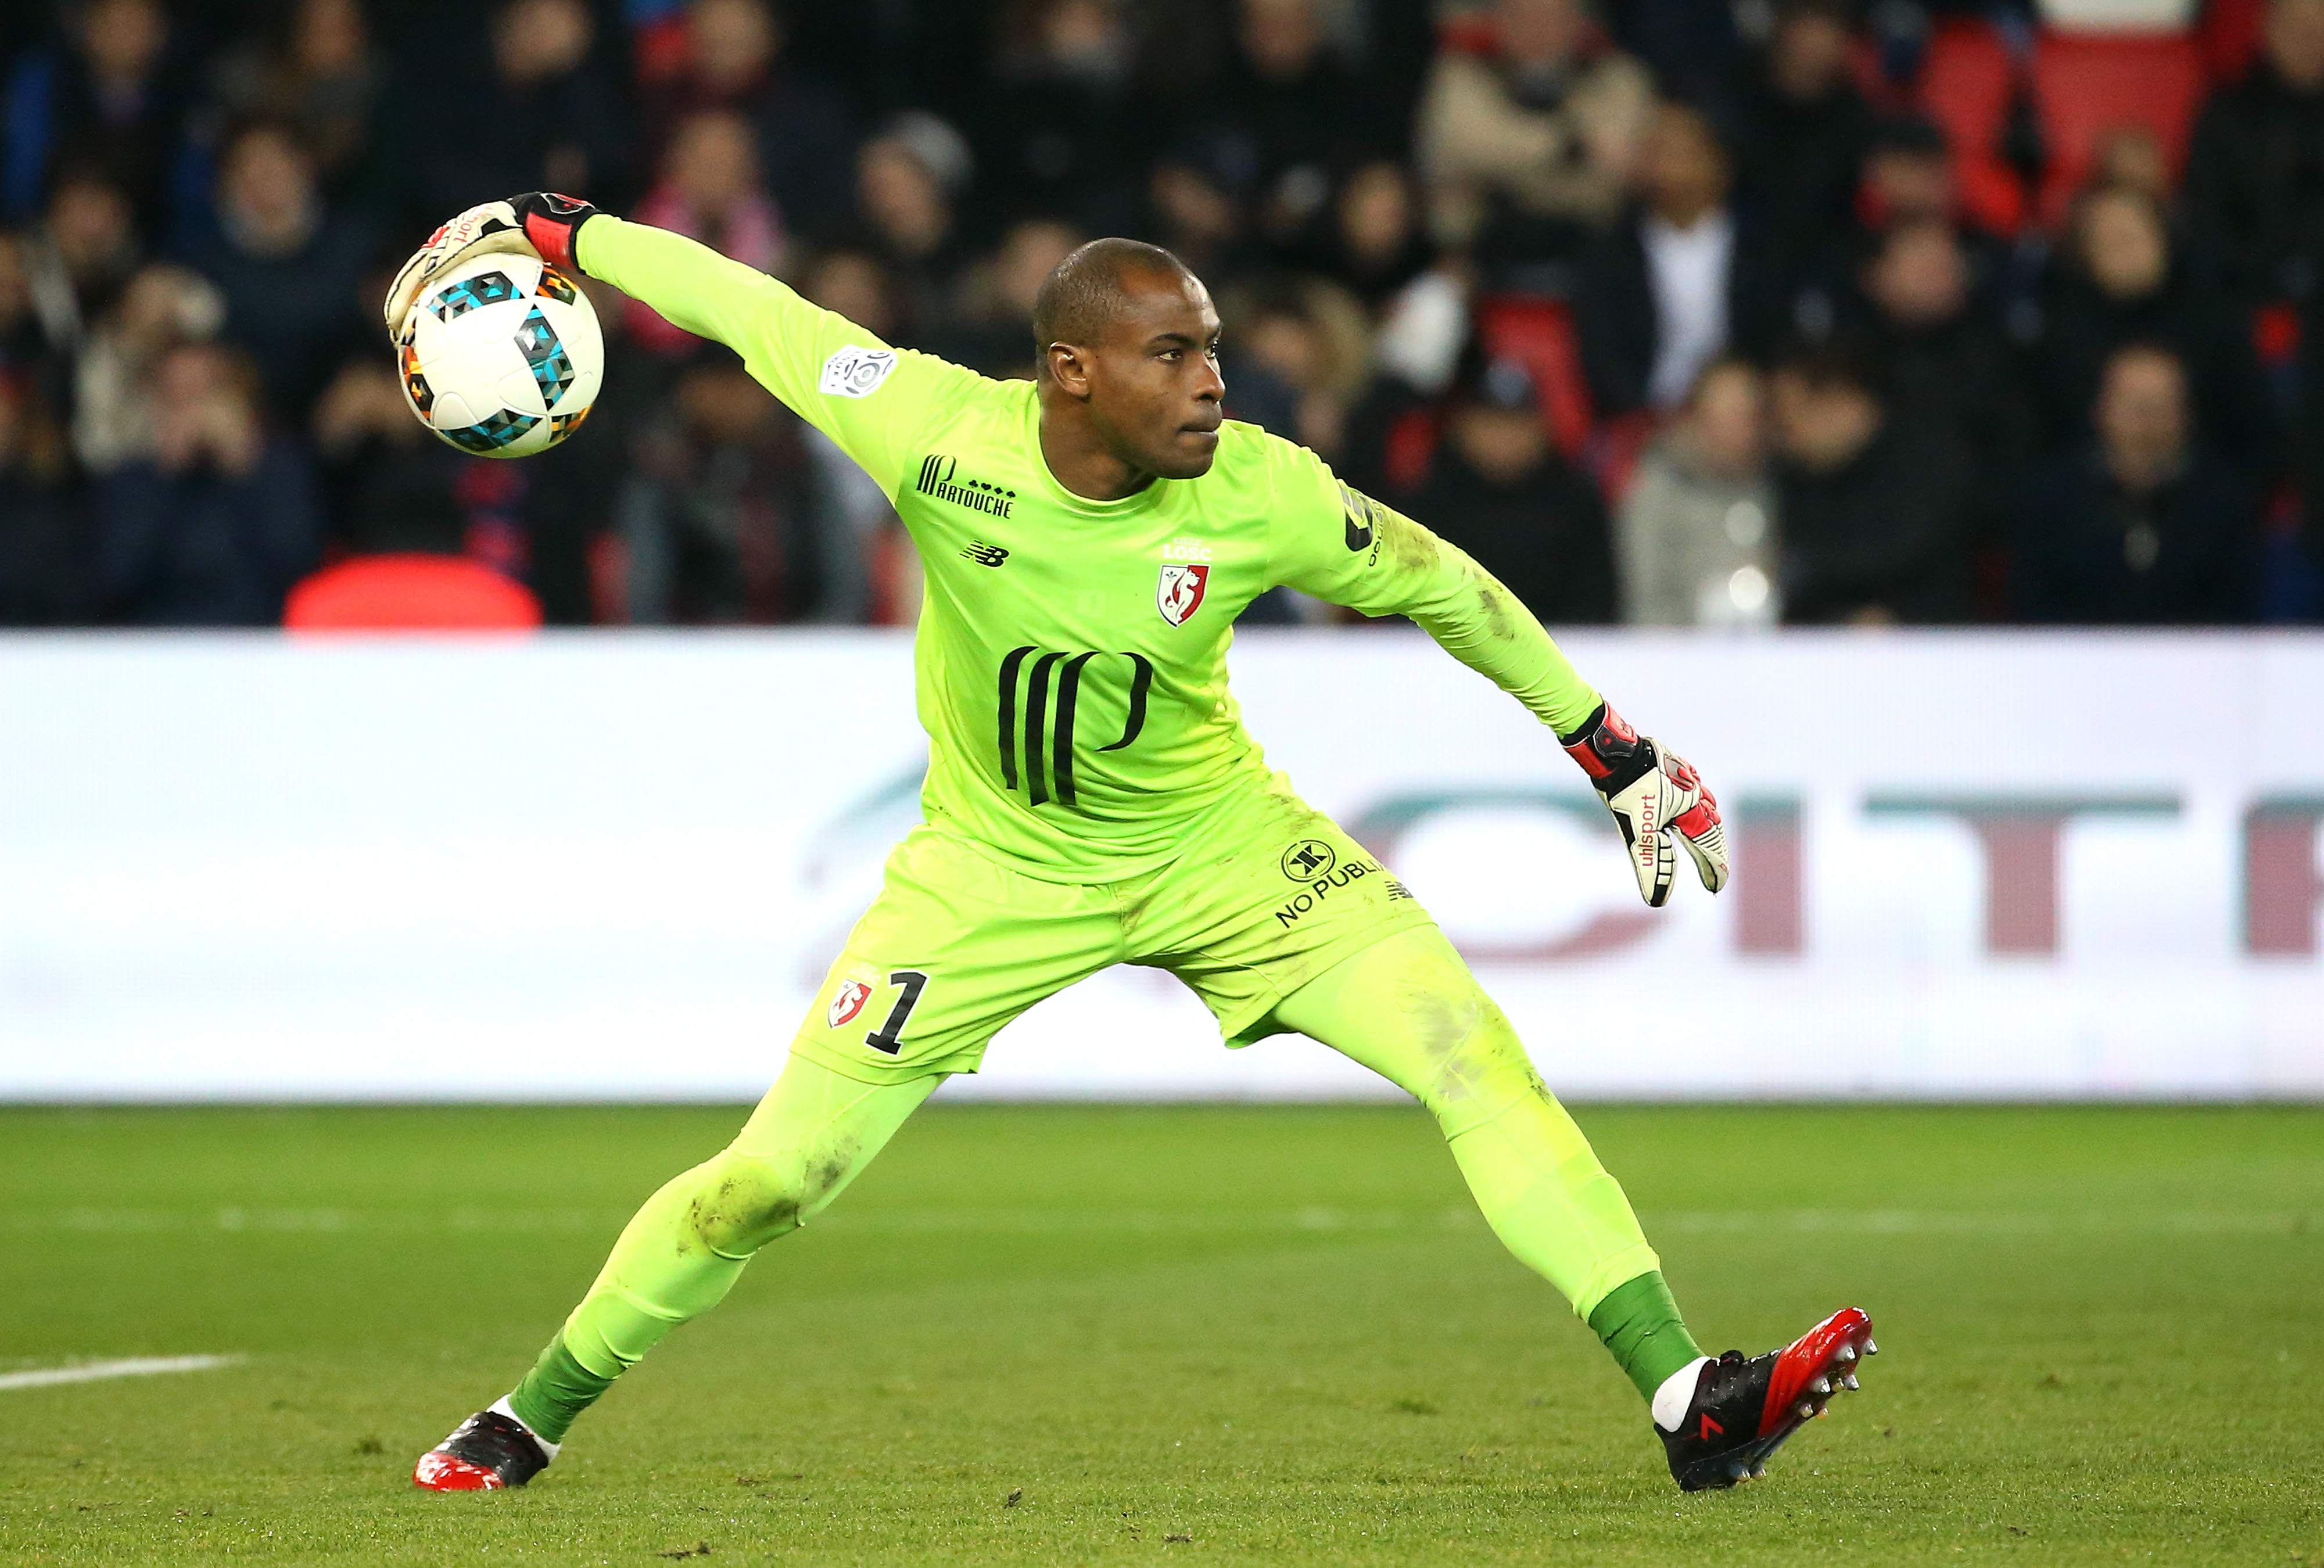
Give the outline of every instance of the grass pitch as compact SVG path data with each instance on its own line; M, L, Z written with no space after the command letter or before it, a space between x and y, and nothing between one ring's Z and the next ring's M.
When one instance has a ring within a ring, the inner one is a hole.
M563 1460L526 1492L436 1497L408 1487L413 1457L511 1383L584 1287L632 1207L666 1176L721 1146L741 1113L717 1109L0 1111L0 1371L82 1358L226 1352L248 1358L226 1370L0 1391L0 1563L2324 1563L2317 1389L2324 1338L2324 1110L1585 1109L1580 1118L1640 1208L1682 1304L1711 1348L1766 1349L1847 1301L1872 1311L1883 1350L1857 1394L1797 1436L1757 1486L1685 1499L1672 1489L1636 1397L1588 1334L1479 1222L1429 1121L1392 1108L999 1108L936 1106L920 1115L827 1217L764 1254L724 1306L677 1335L577 1426Z

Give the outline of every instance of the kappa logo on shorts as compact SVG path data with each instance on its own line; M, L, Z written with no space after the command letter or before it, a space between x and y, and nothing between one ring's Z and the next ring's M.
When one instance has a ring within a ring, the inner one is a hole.
M1292 927L1306 914L1322 907L1334 891L1372 876L1382 875L1382 869L1374 860L1353 860L1333 866L1328 859L1322 862L1325 869L1308 881L1305 889L1273 912L1280 928ZM1305 849L1316 848L1330 855L1329 846L1315 841L1306 841L1286 853L1284 864L1286 875L1293 875L1293 855ZM1394 901L1402 884L1390 879L1388 882L1389 901Z
M827 1014L827 1027L835 1029L852 1021L860 1015L872 994L872 987L862 981L851 979L842 985L831 1002Z
M1298 842L1285 852L1279 862L1282 872L1290 881L1305 883L1330 874L1336 863L1336 854L1332 846L1324 841L1309 839Z

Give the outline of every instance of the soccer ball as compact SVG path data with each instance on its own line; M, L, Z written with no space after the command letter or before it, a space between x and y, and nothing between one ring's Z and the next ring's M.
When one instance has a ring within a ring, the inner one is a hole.
M418 297L400 335L400 358L406 400L424 426L461 450L495 459L531 456L561 441L583 422L601 389L604 357L599 324L591 303L572 278L553 265L530 255L500 253L472 257L436 277Z

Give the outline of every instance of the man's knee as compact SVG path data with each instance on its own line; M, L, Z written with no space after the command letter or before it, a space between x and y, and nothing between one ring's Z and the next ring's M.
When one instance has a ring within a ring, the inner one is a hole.
M686 1235L713 1252L741 1259L794 1230L823 1207L850 1174L844 1158L831 1151L785 1159L752 1157L729 1149L704 1166L685 1214Z

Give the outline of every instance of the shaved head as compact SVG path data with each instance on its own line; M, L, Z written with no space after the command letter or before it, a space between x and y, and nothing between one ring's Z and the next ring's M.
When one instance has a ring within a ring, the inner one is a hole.
M1093 345L1133 308L1129 286L1132 278L1194 279L1191 271L1169 250L1146 243L1113 236L1086 243L1065 256L1042 282L1034 305L1033 322L1037 355L1046 367L1051 344Z

